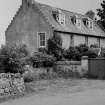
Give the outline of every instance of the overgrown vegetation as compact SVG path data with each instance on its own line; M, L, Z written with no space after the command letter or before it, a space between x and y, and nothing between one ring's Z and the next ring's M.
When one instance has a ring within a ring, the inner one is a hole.
M27 63L25 59L25 56L26 58L29 54L28 50L26 46L27 45L23 45L13 44L14 45L10 45L2 46L2 47L0 51L0 70L4 69L3 70L2 72L8 73L6 72L15 73L21 73L25 70L23 70L23 66Z
M52 56L45 53L37 52L33 53L34 54L30 57L29 61L31 62L32 66L37 68L40 67L52 67L55 61L55 58Z
M95 51L91 49L93 48L90 48L84 44L80 44L79 46L72 47L71 46L68 50L64 51L63 55L65 59L70 60L75 60L80 61L82 56L88 56L90 58L94 58L98 56L95 52Z
M63 49L62 48L62 38L59 36L61 35L59 35L55 32L53 36L54 37L51 37L48 41L48 53L54 56L55 58L56 56L56 60L61 60L62 58Z
M99 20L98 21L99 25L103 27L105 30L105 1L103 0L101 3L101 8L97 9L97 15L99 16Z

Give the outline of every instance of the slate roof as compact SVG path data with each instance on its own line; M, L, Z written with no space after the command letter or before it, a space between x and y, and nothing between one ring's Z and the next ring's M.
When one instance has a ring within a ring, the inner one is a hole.
M45 17L48 22L54 30L64 32L79 34L84 35L84 34L90 36L96 36L105 37L105 32L94 20L93 22L94 26L93 24L93 28L92 30L85 26L83 22L84 21L82 21L82 25L81 28L79 28L71 22L71 17L76 15L77 16L82 20L82 19L84 18L88 18L87 16L77 13L72 12L58 8L54 7L44 4L39 3L34 0L32 0L32 4L38 7ZM65 14L66 22L65 26L60 25L54 18L52 15L52 11L57 11L55 10L60 10Z

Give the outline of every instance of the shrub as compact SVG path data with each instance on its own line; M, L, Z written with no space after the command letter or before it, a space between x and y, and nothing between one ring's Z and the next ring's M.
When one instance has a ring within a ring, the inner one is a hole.
M56 33L54 33L53 37L48 40L48 53L52 55L54 55L54 58L55 56L57 60L61 60L62 58L62 50L63 52L62 47L62 38L60 37L61 36Z
M68 50L67 49L63 55L64 57L65 58L69 60L80 60L81 59L81 55L77 48L75 47L70 47Z
M83 53L82 55L84 56L88 56L88 58L96 58L98 56L94 51L88 50L88 51Z
M96 58L98 55L97 51L98 53L99 49L94 48L90 48L84 44L80 44L79 46L71 47L67 50L65 51L63 55L66 59L71 60L78 60L76 61L81 60L81 57L84 56L88 56L90 58Z
M55 61L55 58L53 56L46 54L38 52L36 52L30 57L30 61L34 68L35 67L52 67Z
M104 57L105 57L105 48L101 48L101 56Z
M45 48L39 48L38 50L39 52L47 54L48 52L49 51Z
M34 81L34 77L35 78L33 74L33 73L28 71L24 76L24 82L30 82Z
M76 46L76 48L79 52L80 53L82 54L83 53L87 51L88 51L89 48L88 47L86 44L81 44L78 46Z
M91 43L90 48L99 48L98 44L92 44Z
M25 59L22 59L29 55L29 53L27 49L27 46L26 45L22 45L12 44L14 45L10 45L2 46L2 47L0 51L0 54L1 66L5 67L3 68L4 70L4 72L17 73L21 73L25 70L23 70L23 65L25 65L26 61L25 63Z

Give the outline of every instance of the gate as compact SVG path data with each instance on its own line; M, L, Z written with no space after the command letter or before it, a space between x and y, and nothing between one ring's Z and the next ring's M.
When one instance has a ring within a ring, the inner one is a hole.
M88 61L88 73L90 77L99 78L105 78L105 58L90 58Z

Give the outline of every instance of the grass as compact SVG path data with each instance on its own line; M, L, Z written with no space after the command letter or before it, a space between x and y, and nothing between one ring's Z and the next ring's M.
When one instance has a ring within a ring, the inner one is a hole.
M58 79L48 80L35 81L28 84L28 82L26 85L28 94L32 94L31 93L38 95L55 95L61 93L59 94L72 93L88 90L88 89L101 88L99 89L105 88L104 84L104 80L95 80L79 79L60 79L62 78Z
M41 80L33 81L29 83L25 83L26 90L25 90L24 94L18 94L18 95L5 98L0 98L0 103L3 102L10 100L12 100L28 96L29 97L31 95L37 95L44 96L48 95L47 96L51 95L64 94L73 93L83 91L90 89L100 88L101 89L105 88L104 84L104 80L96 80L80 79L68 78L70 79L55 78L57 79L42 80L44 79Z

